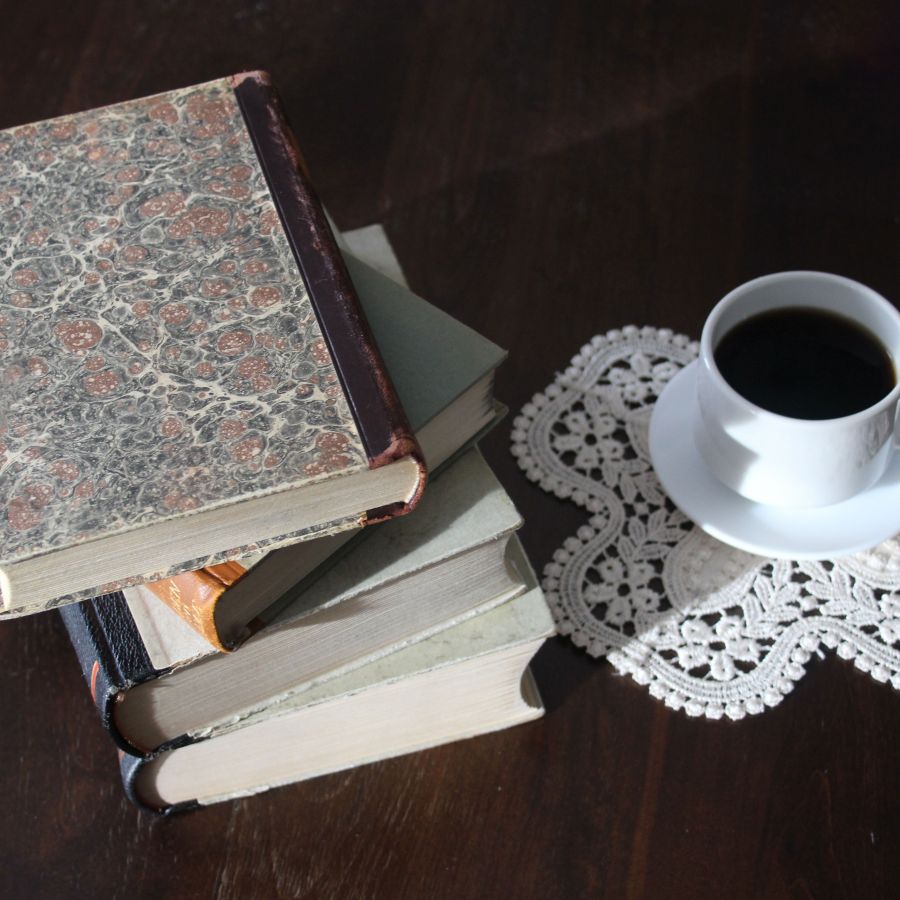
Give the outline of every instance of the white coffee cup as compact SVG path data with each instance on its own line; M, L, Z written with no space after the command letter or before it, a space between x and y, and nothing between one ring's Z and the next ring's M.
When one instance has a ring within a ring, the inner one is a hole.
M796 508L826 506L845 500L869 488L884 474L895 448L900 390L900 314L892 304L870 288L845 277L813 271L797 271L772 274L749 281L727 294L712 310L702 330L697 381L699 412L693 424L695 443L707 466L722 483L743 496L763 504ZM859 412L839 418L818 420L792 418L763 409L742 396L726 382L715 362L714 351L723 336L745 319L763 312L785 307L810 308L836 313L857 322L875 335L890 355L895 369L894 388L876 403Z

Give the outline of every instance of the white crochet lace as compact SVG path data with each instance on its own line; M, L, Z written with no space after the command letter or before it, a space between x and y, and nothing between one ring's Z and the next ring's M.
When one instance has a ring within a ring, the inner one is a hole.
M628 327L592 339L545 391L534 396L513 423L512 451L527 476L546 490L586 508L589 518L544 567L544 586L560 631L594 656L607 656L616 669L627 674L671 707L697 716L739 718L778 704L800 678L811 655L829 647L877 680L900 688L900 545L894 538L865 553L835 561L776 561L751 555L710 538L679 512L665 496L650 464L646 438L652 405L669 379L696 356L697 344L666 329Z

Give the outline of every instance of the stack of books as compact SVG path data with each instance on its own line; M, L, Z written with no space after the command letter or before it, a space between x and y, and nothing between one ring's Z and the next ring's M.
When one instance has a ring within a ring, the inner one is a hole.
M59 608L103 724L118 745L124 788L136 803L161 812L203 805L527 721L543 713L528 662L554 626L516 535L522 519L474 445L502 414L492 387L503 350L408 291L381 229L365 229L337 240L311 187L275 91L263 73L246 73L197 86L0 132L0 238L3 254L0 366L3 372L0 576L5 617Z

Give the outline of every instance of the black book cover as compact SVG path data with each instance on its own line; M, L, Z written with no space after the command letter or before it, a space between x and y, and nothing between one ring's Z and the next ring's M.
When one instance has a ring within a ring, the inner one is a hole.
M118 729L113 711L123 695L134 685L166 674L170 670L160 670L153 667L124 597L120 591L63 607L59 610L103 726L119 748L119 766L125 795L138 807L147 811L164 814L188 810L197 806L194 801L161 808L153 807L141 797L136 788L136 779L143 765L164 750L188 742L186 738L176 740L156 750L149 751L134 744Z
M199 804L195 801L187 801L163 807L153 806L141 796L137 789L137 782L140 771L150 759L143 757L138 757L119 751L119 767L124 791L129 800L139 808L144 811L166 816L174 813L183 812L198 808Z
M115 705L130 688L137 684L164 675L166 670L159 670L153 667L122 593L118 592L62 607L59 611L81 665L82 672L100 716L102 724L118 746L130 755L147 756L150 749L135 746L116 727L114 712Z

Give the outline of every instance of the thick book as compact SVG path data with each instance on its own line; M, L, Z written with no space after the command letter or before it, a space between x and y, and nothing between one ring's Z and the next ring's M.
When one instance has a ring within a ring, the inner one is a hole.
M60 610L104 725L123 749L139 756L206 737L224 724L242 719L324 679L441 630L522 593L527 566L514 533L522 525L519 513L476 449L470 450L433 483L414 515L384 524L288 605L272 622L252 637L235 653L217 652L141 585L128 591L129 601L113 596L64 607Z
M490 341L346 252L347 266L401 402L422 449L431 477L436 476L448 459L491 427L500 417L502 409L493 398L494 372L506 353ZM233 649L263 624L262 613L300 580L307 578L351 541L372 533L372 529L358 529L182 574L146 585L217 649ZM369 243L376 237L369 230Z
M527 664L555 627L541 591L532 580L529 590L515 599L440 633L298 693L284 703L201 742L166 751L150 759L120 754L121 772L127 795L142 808L168 813L258 793L274 787L497 730L540 717L544 708Z
M0 132L0 244L3 248L0 293L5 312L0 327L0 412L4 427L0 457L0 583L5 610L23 613L393 517L411 509L423 490L425 466L272 86L263 73L245 74Z

